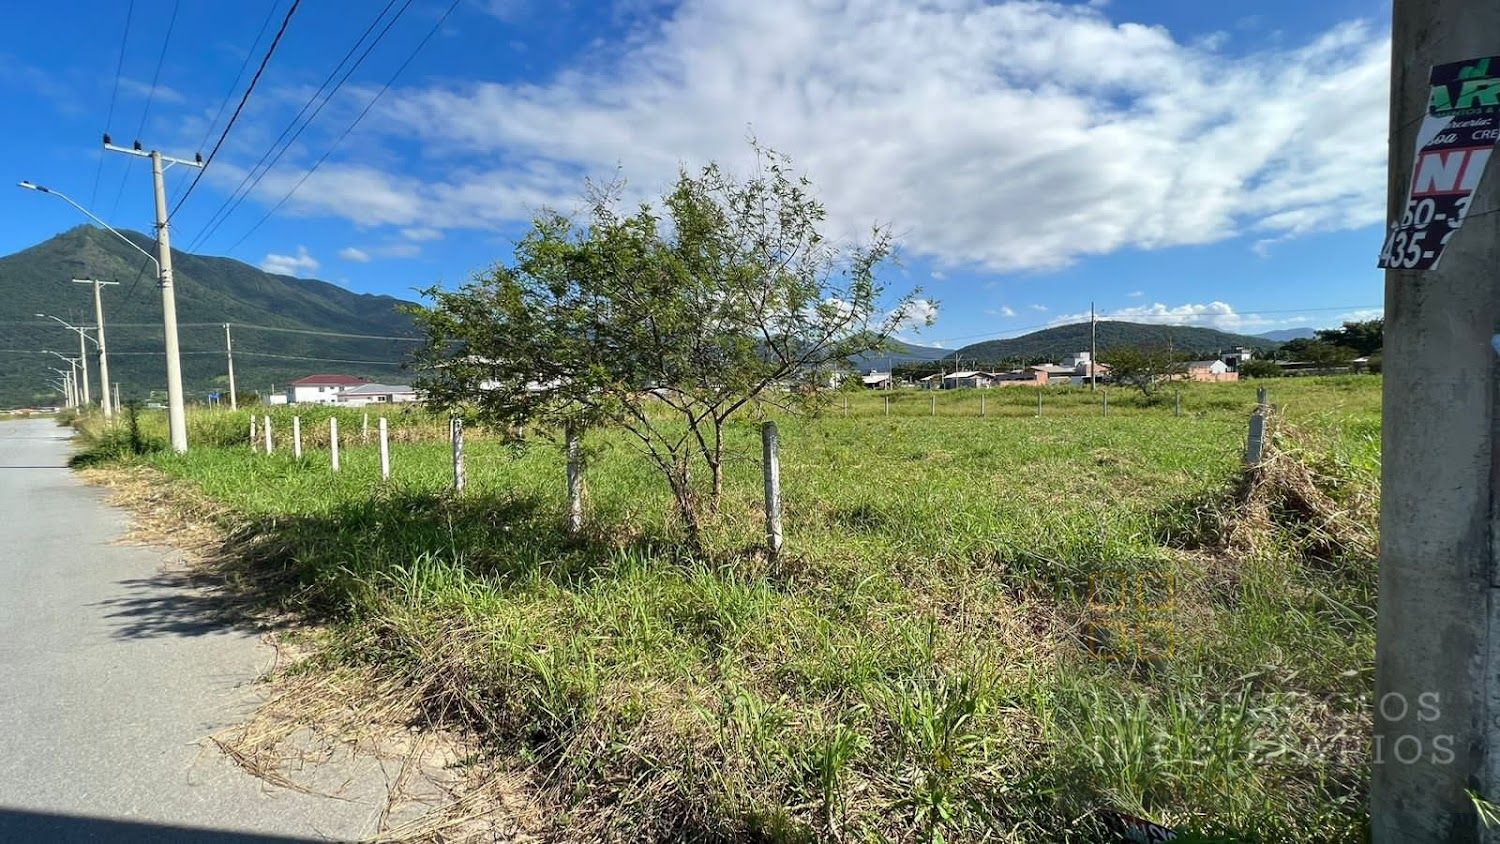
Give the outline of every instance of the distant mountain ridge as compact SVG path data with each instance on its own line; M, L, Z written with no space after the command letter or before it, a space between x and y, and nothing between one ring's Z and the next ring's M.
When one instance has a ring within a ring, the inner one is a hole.
M1310 339L1316 337L1316 330L1310 327L1301 327L1264 332L1255 336L1277 342L1285 342L1296 339Z
M185 388L193 400L227 386L223 323L233 323L236 383L240 392L264 391L315 372L343 372L386 383L410 381L399 364L417 344L411 341L329 336L325 333L417 337L413 320L398 308L407 303L395 297L355 293L327 282L272 274L231 258L193 255L173 249L174 277ZM73 277L119 280L119 286L105 287L103 296L112 380L119 382L124 396L142 398L165 387L165 363L162 351L161 302L153 267L142 255L102 229L82 225L32 247L0 259L0 324L5 325L5 353L0 354L0 407L56 401L44 382L51 366L64 366L56 357L26 353L46 348L76 356L78 337L35 313L50 313L75 324L93 324L94 315L89 287L68 283ZM130 242L154 254L154 241L146 235L126 230ZM90 359L91 388L97 393L97 375Z
M1240 346L1265 351L1280 345L1266 338L1220 331L1212 328L1100 320L1097 324L1097 344L1101 360L1113 349L1152 346L1170 346L1180 351L1210 356L1227 349ZM1082 322L1052 327L1016 337L979 342L965 346L947 355L943 359L980 364L1008 361L1057 360L1068 355L1090 349L1090 323Z

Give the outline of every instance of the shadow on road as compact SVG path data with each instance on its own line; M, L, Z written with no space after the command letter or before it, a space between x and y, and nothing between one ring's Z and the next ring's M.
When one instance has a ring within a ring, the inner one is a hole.
M286 842L313 841L318 839L290 838L221 830L174 826L147 822L46 813L0 807L0 841L31 842L163 842L170 844L181 842L205 842L209 844L249 844L253 842Z
M248 595L237 596L225 592L223 577L212 573L182 570L162 572L151 577L119 580L127 594L98 602L93 605L105 609L104 617L118 625L112 635L118 638L141 638L165 636L191 637L219 632L232 627L262 628L257 602Z

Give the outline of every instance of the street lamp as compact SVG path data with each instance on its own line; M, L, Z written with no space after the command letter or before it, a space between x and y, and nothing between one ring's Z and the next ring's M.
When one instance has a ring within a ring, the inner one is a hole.
M202 166L201 162L189 162L165 157L153 152L154 175L157 186L157 233L160 256L153 256L77 202L61 192L27 181L18 182L19 187L59 198L111 233L136 251L146 256L157 268L158 285L162 292L165 357L167 366L168 414L170 437L173 450L184 454L188 447L185 407L181 378L181 362L178 348L175 297L172 287L170 250L168 241L165 205L161 185L162 160L193 166Z
M82 370L80 383L82 390L82 404L86 407L92 403L88 382L87 349L85 341L92 342L97 346L98 342L87 335L87 329L73 325L55 316L37 312L36 317L54 320L64 327L77 333L79 337L79 358ZM102 386L103 390L108 388Z

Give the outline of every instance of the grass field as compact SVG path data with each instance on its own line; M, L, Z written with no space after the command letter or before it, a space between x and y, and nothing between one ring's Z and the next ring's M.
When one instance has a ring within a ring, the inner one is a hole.
M325 411L302 412L309 448L300 462L289 455L290 410L274 411L279 450L269 457L250 450L248 413L195 413L192 454L129 456L117 436L97 436L89 459L146 463L224 504L223 526L257 568L288 574L276 601L330 623L322 659L409 678L432 716L477 730L495 754L531 764L560 825L576 838L963 841L1108 841L1099 810L1122 811L1213 839L1317 842L1363 840L1375 591L1374 524L1379 468L1379 378L1366 376L1182 387L1180 417L1170 391L1151 399L1112 389L1106 416L1098 393L1047 390L1040 418L1034 389L987 389L982 419L975 390L927 394L867 395L837 398L820 418L780 419L787 550L770 561L762 545L758 432L751 417L735 428L724 508L709 523L702 553L686 553L664 481L616 433L590 433L586 535L566 537L563 454L545 438L520 446L470 432L467 493L454 497L443 421L417 413L393 414L392 482L379 482L375 446L359 442L360 414L342 411L343 472L328 471ZM1263 384L1279 409L1274 458L1254 477L1241 472L1247 417ZM142 440L160 442L161 419L142 416Z

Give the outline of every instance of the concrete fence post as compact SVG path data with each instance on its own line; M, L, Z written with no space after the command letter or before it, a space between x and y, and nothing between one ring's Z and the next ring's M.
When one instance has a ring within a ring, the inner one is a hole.
M258 450L257 421L257 417L253 414L250 415L249 426L250 446L253 452Z
M778 556L783 544L782 509L779 463L779 435L775 422L767 421L762 424L763 464L767 549L772 560Z
M293 450L294 458L298 460L302 459L302 443L300 421L300 416L293 416Z
M935 417L935 394L930 397L930 415Z
M361 441L367 444L369 441L369 414L365 412L362 416L361 437Z
M1257 390L1257 404L1261 410L1267 409L1269 404L1268 397L1268 388L1264 387L1259 387Z
M330 452L330 459L331 471L335 472L340 472L340 450L338 428L338 421L336 417L330 417L329 422Z
M268 456L273 453L273 440L271 418L268 414L263 417L263 424L262 426L265 452Z
M1101 391L1101 416L1107 416L1109 408L1108 403L1108 393L1106 389Z
M844 417L847 417L849 413L849 400L846 394L843 398L843 413Z
M382 480L389 480L390 474L390 461L387 420L384 416L378 418L378 431L380 466Z
M464 457L464 426L463 419L459 417L453 417L450 421L450 434L452 445L453 473L453 485L456 492L462 493L466 485L466 475Z
M576 429L569 427L566 432L566 452L567 462L566 477L569 502L568 521L568 531L573 534L581 532L583 524L583 460L580 436Z
M1266 418L1264 411L1258 408L1250 417L1246 452L1245 457L1245 465L1251 467L1258 465L1263 458Z
M1040 418L1042 415L1043 406L1042 401L1043 395L1040 388L1038 388L1037 397L1037 408L1036 415Z
M980 403L979 414L982 419L985 415L985 395L981 394L980 397Z
M891 400L889 396L884 397L884 415L888 417L890 414L890 406Z
M1180 417L1181 411L1180 389L1174 389L1174 417Z

